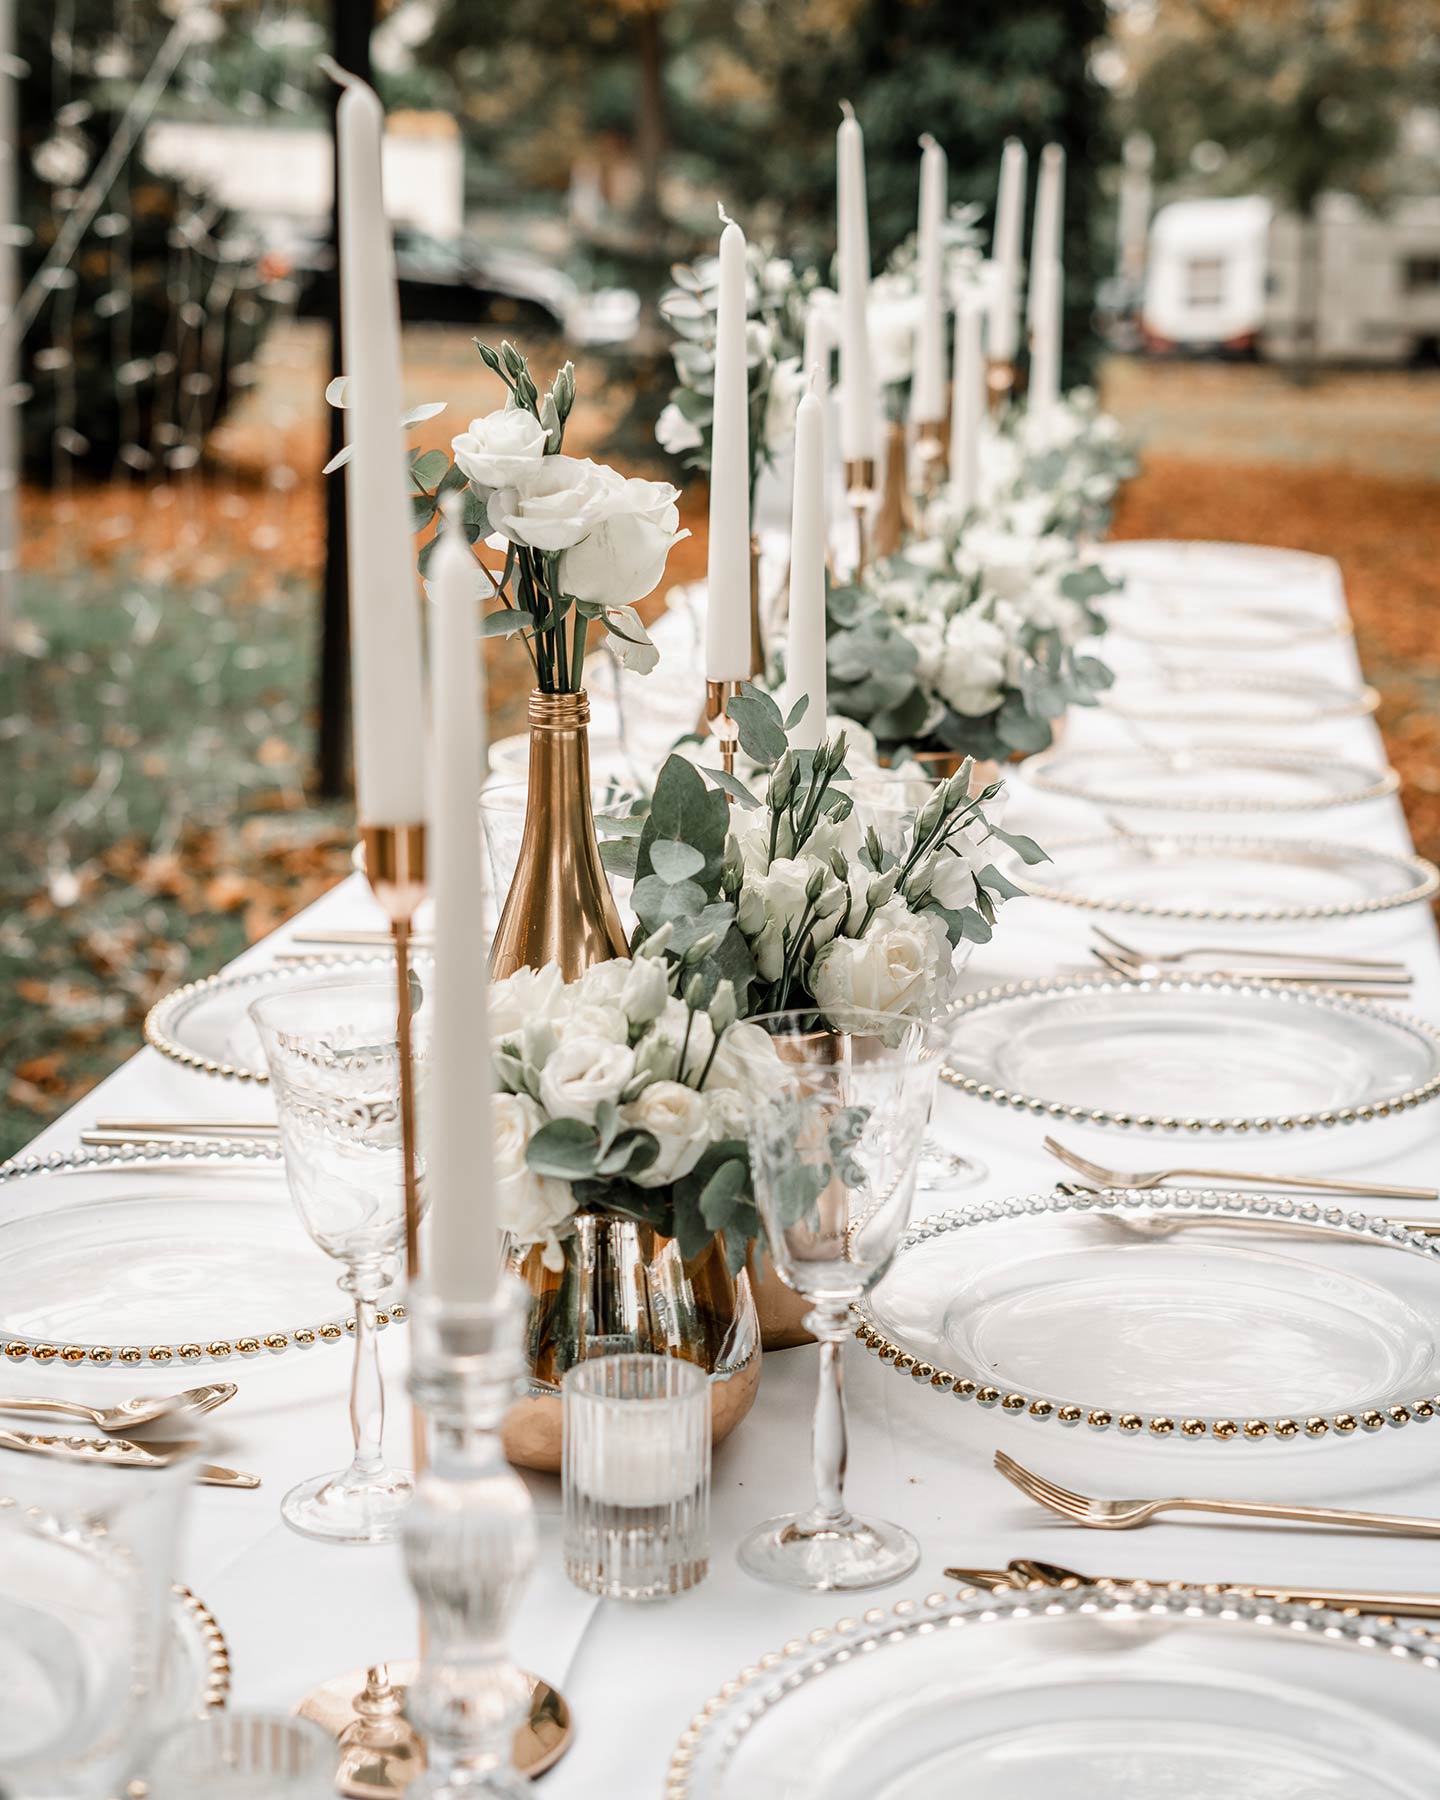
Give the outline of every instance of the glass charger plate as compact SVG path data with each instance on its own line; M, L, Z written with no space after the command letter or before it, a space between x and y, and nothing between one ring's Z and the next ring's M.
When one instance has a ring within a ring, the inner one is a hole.
M292 1208L278 1146L234 1144L131 1146L15 1160L0 1166L0 1344L9 1360L59 1361L128 1371L176 1362L258 1362L290 1349L343 1341L353 1325L337 1298L335 1265L309 1240ZM404 1318L403 1305L383 1316Z
M1169 581L1220 588L1240 583L1257 583L1273 588L1330 588L1336 580L1336 567L1331 559L1314 553L1284 548L1207 540L1168 540L1140 539L1109 542L1098 547L1098 555L1106 570L1116 575L1132 575L1160 582Z
M1129 639L1152 648L1210 652L1221 658L1286 651L1354 634L1348 615L1324 612L1288 596L1274 597L1265 591L1187 589L1148 584L1132 585L1104 597L1103 608L1111 629Z
M1047 1473L1101 1449L1095 1492L1146 1493L1144 1467L1160 1456L1185 1462L1215 1487L1153 1490L1229 1494L1255 1478L1297 1481L1294 1464L1320 1451L1350 1481L1378 1480L1371 1445L1433 1459L1434 1434L1423 1429L1440 1405L1440 1244L1360 1212L1300 1199L1169 1189L1079 1195L1041 1194L934 1217L909 1228L883 1281L856 1310L866 1345L899 1373L955 1403L1027 1427L1035 1443L1018 1453Z
M261 1043L246 1010L257 998L299 985L359 980L394 971L393 956L386 954L321 954L294 963L273 965L237 974L221 974L184 985L157 1001L146 1016L145 1033L148 1042L165 1056L199 1072L262 1085L269 1080ZM422 969L429 961L428 952L411 950L412 967Z
M1398 791L1399 778L1395 771L1346 761L1322 752L1257 745L1205 744L1174 751L1148 747L1060 749L1032 759L1023 765L1023 778L1045 791L1107 807L1132 807L1176 812L1281 813L1323 810L1382 798Z
M1190 975L1144 981L1099 973L1016 983L965 998L949 1014L950 1050L940 1078L975 1098L1061 1122L1188 1141L1243 1140L1259 1157L1268 1140L1321 1128L1360 1127L1433 1101L1440 1090L1440 1030L1390 1007L1319 991Z
M1101 710L1116 717L1166 729L1283 727L1293 728L1374 714L1379 704L1378 690L1368 686L1356 689L1318 677L1198 666L1120 675L1115 686L1101 696Z
M1358 918L1431 899L1440 889L1440 871L1423 859L1358 845L1282 839L1268 840L1209 836L1132 835L1100 834L1046 843L1052 861L1033 867L1007 863L1007 873L1031 895L1062 904L1120 916L1255 925Z
M1434 1641L1418 1631L1241 1597L1138 1586L1076 1589L1055 1593L933 1595L809 1633L747 1667L695 1716L672 1757L665 1800L1028 1800L1042 1794L1077 1800L1433 1800L1440 1774L1433 1722L1440 1686Z

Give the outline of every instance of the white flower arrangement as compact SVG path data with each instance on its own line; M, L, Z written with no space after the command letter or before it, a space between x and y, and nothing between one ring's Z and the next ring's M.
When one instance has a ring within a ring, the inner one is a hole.
M497 603L481 627L486 636L520 636L531 659L538 688L547 693L578 691L582 685L589 625L598 621L623 665L647 673L659 657L634 606L659 585L672 546L689 534L679 527L678 489L669 484L623 476L610 466L564 454L564 430L576 396L573 366L566 362L545 395L539 394L524 357L504 342L498 351L477 344L482 359L508 389L504 406L476 419L452 440L453 462L440 451L429 452L410 463L416 529L428 527L449 494L460 496L465 537L504 551L504 567L497 575L477 562L474 581L481 601ZM423 571L435 540L420 552Z
M760 1028L738 1021L735 992L728 980L708 981L698 970L719 942L713 932L691 937L684 955L670 953L674 927L664 927L639 944L633 958L603 962L567 984L555 965L519 971L490 989L497 1092L491 1102L502 1224L519 1247L542 1246L546 1267L563 1265L562 1240L580 1210L600 1210L647 1223L677 1239L683 1256L695 1256L720 1232L732 1268L738 1268L758 1228L751 1195L744 1122L752 1097L765 1089L776 1060L772 1041Z
M1023 510L1041 531L1057 532L1073 539L1103 537L1118 488L1137 471L1135 451L1118 420L1101 410L1093 388L1073 388L1043 416L1034 418L1023 405L1011 407L996 424L985 423L979 457L979 498L970 518L983 519ZM956 532L963 523L952 494L943 492L931 503L929 526L943 534Z
M871 281L867 313L874 377L884 396L887 413L894 420L905 416L922 305L919 282L917 234L912 233L894 250L882 272ZM952 207L941 227L942 280L946 294L954 301L982 284L984 265L979 239L980 206L968 204Z

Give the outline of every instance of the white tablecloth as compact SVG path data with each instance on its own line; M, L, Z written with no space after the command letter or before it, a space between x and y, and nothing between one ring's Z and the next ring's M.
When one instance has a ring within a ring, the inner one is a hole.
M671 1748L690 1716L723 1681L768 1649L871 1603L867 1597L790 1594L742 1576L732 1560L737 1537L760 1518L809 1502L808 1423L817 1371L813 1350L768 1355L756 1408L715 1458L711 1575L689 1596L645 1608L593 1602L566 1583L558 1555L558 1480L533 1479L542 1528L540 1559L513 1635L519 1658L565 1690L578 1727L572 1751L543 1782L553 1799L658 1795ZM900 1521L918 1535L925 1554L919 1572L883 1600L940 1588L945 1563L998 1566L1017 1554L1050 1558L1096 1572L1177 1578L1440 1588L1440 1557L1414 1540L1178 1523L1118 1539L1069 1529L1024 1501L988 1467L1013 1425L901 1377L854 1345L847 1368L851 1431L848 1497L855 1508ZM179 1571L217 1614L233 1650L235 1705L290 1704L315 1682L346 1668L412 1653L416 1618L396 1550L327 1548L295 1537L280 1523L276 1504L289 1483L348 1457L344 1357L292 1357L237 1374L242 1392L215 1420L227 1433L226 1460L263 1474L259 1493L197 1490ZM96 1115L251 1115L266 1099L181 1069L145 1048L33 1148L70 1148ZM1050 1189L1058 1171L1039 1148L1043 1128L944 1089L937 1129L987 1162L990 1178L965 1196L981 1200ZM974 985L1049 972L1084 959L1085 922L1034 901L1008 906L995 942L973 958ZM1389 800L1344 812L1217 822L1217 829L1356 836L1395 850L1410 847L1399 804ZM1440 960L1428 911L1415 908L1387 923L1380 941L1416 971L1415 1011L1440 1020ZM1019 781L1007 823L1043 835L1104 828L1089 810L1037 794ZM1440 1423L1409 1427L1432 1450L1430 1472L1384 1494L1392 1509L1440 1514ZM362 882L352 877L302 916L307 927L380 922ZM1427 1144L1365 1164L1379 1179L1434 1182L1436 1162ZM1354 680L1353 646L1341 638L1278 661ZM1337 724L1329 747L1357 759L1384 762L1378 733L1368 719ZM133 1377L32 1370L80 1396L114 1397L137 1386ZM1068 744L1109 741L1112 728L1086 713L1074 718ZM403 1331L386 1336L385 1359L398 1393L406 1345ZM1115 1135L1114 1162L1144 1166L1156 1159ZM1116 1444L1115 1493L1134 1492L1133 1473ZM240 959L249 966L272 955L284 931ZM402 1404L392 1418L396 1453L405 1440ZM1314 1161L1324 1160L1330 1139L1316 1143Z

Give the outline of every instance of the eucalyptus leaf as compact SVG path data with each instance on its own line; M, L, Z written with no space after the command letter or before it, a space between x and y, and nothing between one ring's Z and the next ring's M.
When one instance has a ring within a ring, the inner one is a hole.
M674 884L688 881L705 869L705 854L693 846L676 839L657 837L650 844L649 853L652 870L666 883Z
M1031 838L1022 834L1009 833L991 822L990 835L1000 840L1016 853L1024 864L1031 866L1050 860L1048 854Z
M480 626L480 635L485 638L506 637L520 631L533 628L532 614L520 609L504 608L486 615Z
M531 1137L526 1149L526 1165L536 1174L569 1181L577 1180L595 1171L599 1156L599 1143L594 1130L578 1119L550 1119Z
M758 809L761 805L759 799L736 777L724 771L705 767L702 772L719 786L723 791L744 808L748 810Z

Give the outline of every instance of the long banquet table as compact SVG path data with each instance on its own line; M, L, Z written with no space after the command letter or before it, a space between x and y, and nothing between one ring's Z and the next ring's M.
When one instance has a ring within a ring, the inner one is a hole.
M809 1500L809 1426L817 1363L811 1348L768 1354L756 1408L715 1457L712 1572L695 1592L645 1608L595 1602L568 1585L559 1564L559 1480L531 1478L542 1530L539 1560L512 1634L520 1658L566 1692L577 1724L572 1750L542 1782L552 1798L659 1795L675 1739L708 1695L765 1651L864 1607L943 1588L946 1563L999 1566L1018 1554L1051 1559L1096 1573L1374 1588L1440 1586L1435 1553L1403 1538L1185 1522L1125 1536L1084 1535L1039 1512L990 1470L990 1457L1012 1429L1002 1416L959 1404L897 1373L853 1344L846 1363L851 1427L848 1496L855 1508L903 1522L924 1546L920 1570L896 1588L865 1596L794 1594L746 1578L732 1560L736 1539L755 1521ZM330 1548L299 1539L280 1522L277 1502L291 1482L346 1459L345 1353L288 1354L236 1373L241 1393L214 1421L226 1434L226 1460L263 1475L259 1493L197 1490L178 1572L216 1614L232 1649L235 1705L287 1705L337 1671L414 1653L417 1618L396 1550ZM262 1094L229 1087L170 1063L147 1047L39 1138L32 1151L68 1149L97 1115L253 1116L268 1105ZM1050 1190L1059 1171L1041 1150L1042 1125L942 1090L937 1132L985 1160L989 1179L958 1196L961 1203ZM976 953L968 975L976 988L1083 962L1086 921L1028 899L1008 906L993 944ZM1358 839L1399 851L1411 847L1399 803L1389 799L1331 813L1215 821L1216 830ZM1408 961L1417 978L1410 1009L1440 1022L1440 958L1429 909L1412 907L1364 940ZM237 968L265 963L296 929L380 923L362 880L352 876L291 924L241 957ZM1040 835L1101 829L1093 810L1037 793L1020 780L1006 823ZM1345 1502L1440 1515L1440 1422L1413 1427L1434 1441L1429 1473L1378 1495L1354 1482ZM1379 1179L1434 1183L1437 1162L1429 1140L1364 1166ZM1278 660L1353 682L1357 672L1352 642L1344 635ZM1379 736L1369 718L1341 721L1325 744L1337 754L1384 763ZM26 1375L84 1397L119 1398L120 1377L26 1368ZM392 1443L403 1445L404 1330L391 1329L383 1341L393 1400ZM1114 725L1082 712L1073 718L1067 747L1114 741ZM1152 1166L1154 1145L1110 1138L1116 1165ZM1145 1492L1117 1443L1111 1493ZM1324 1168L1330 1141L1320 1139L1309 1160ZM1288 931L1286 947L1304 948L1304 933ZM136 1391L166 1384L137 1376Z

